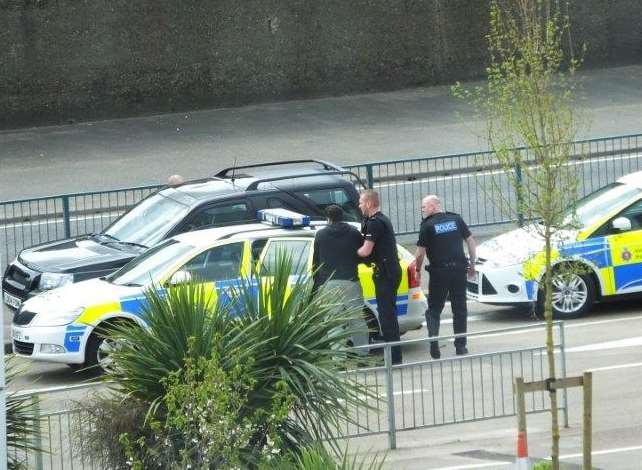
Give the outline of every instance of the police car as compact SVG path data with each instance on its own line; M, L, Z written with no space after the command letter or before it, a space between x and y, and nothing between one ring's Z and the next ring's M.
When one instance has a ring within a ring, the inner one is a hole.
M277 259L277 253L286 253L293 261L295 273L311 269L314 236L317 229L324 226L324 222L313 222L307 217L281 209L259 211L268 222L222 227L181 234L163 241L109 276L67 285L38 295L26 301L15 316L12 328L13 348L16 355L42 361L49 361L69 364L72 368L97 365L105 367L109 364L110 340L98 334L98 328L120 321L128 321L145 326L142 314L144 291L152 285L166 287L195 279L203 280L218 294L242 278L247 278L259 269L270 271ZM421 327L427 303L416 277L413 256L402 247L398 246L403 276L398 292L397 302L400 330L405 331ZM365 301L364 311L371 327L378 327L377 308L371 268L360 264L359 273Z
M580 226L580 230L568 230L558 233L553 254L555 274L553 281L553 313L556 318L575 318L587 313L596 300L614 299L624 295L642 292L642 172L635 172L625 176L580 200L573 216ZM535 302L541 312L543 300L540 286L543 281L544 269L543 241L533 224L490 239L478 247L477 278L468 283L468 297L487 304L523 304ZM579 264L582 268L570 273L562 267L571 263Z

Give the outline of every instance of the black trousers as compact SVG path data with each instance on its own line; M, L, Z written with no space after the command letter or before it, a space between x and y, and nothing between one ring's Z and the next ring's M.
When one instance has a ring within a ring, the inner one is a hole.
M428 300L428 309L426 312L426 319L429 336L439 336L440 318L447 297L449 294L453 316L453 329L455 334L464 333L467 331L466 275L466 269L461 267L454 268L434 268L430 269ZM455 339L455 347L462 347L466 345L466 337L460 337Z
M400 334L397 314L396 301L397 291L401 281L401 270L394 270L391 272L386 272L376 271L373 278L377 303L379 320L383 336L386 342L400 341ZM391 348L393 363L402 363L402 354L400 345Z

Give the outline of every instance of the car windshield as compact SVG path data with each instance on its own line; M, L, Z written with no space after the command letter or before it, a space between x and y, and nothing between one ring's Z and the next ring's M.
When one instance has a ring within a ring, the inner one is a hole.
M573 215L575 220L583 227L589 227L604 217L615 208L620 206L635 196L642 192L642 190L633 186L620 183L613 183L598 190L579 200Z
M163 274L167 268L179 258L194 248L193 246L171 239L165 241L150 249L140 256L135 258L120 269L106 278L107 281L117 285L138 286L144 286L152 282L158 282L158 276Z
M116 241L139 244L146 246L152 246L162 239L173 226L185 217L189 210L189 207L171 198L166 197L160 194L156 194L143 201L121 217L105 230L104 234Z

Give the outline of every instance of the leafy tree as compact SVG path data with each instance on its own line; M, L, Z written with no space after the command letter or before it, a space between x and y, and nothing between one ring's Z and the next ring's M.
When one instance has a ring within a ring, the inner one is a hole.
M488 36L490 64L487 68L487 83L468 91L458 84L453 88L456 95L470 102L485 119L489 144L494 162L505 172L493 178L495 201L514 218L522 217L535 223L528 226L543 240L543 251L533 259L524 273L526 279L537 280L544 271L539 303L546 321L548 372L551 379L556 377L553 334L552 284L554 277L562 282L572 276L573 265L564 272L555 272L552 266L557 255L556 246L565 230L574 227L572 211L578 197L578 179L571 161L574 157L572 143L582 119L576 103L577 83L574 75L580 63L571 51L569 19L561 10L560 2L548 0L492 0L490 8L490 26ZM550 394L553 469L559 469L559 433L557 396L553 390ZM514 191L517 198L508 197Z

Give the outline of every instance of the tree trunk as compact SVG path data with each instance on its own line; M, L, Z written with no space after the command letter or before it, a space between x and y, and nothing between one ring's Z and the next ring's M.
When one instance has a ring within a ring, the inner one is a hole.
M552 382L556 379L556 372L552 310L552 292L551 241L551 233L550 229L547 225L545 235L545 257L546 261L545 284L545 303L544 307L545 311L546 331L546 344L549 372L549 377ZM551 411L551 424L552 446L551 452L552 466L552 470L559 470L559 424L557 395L555 389L549 392Z

